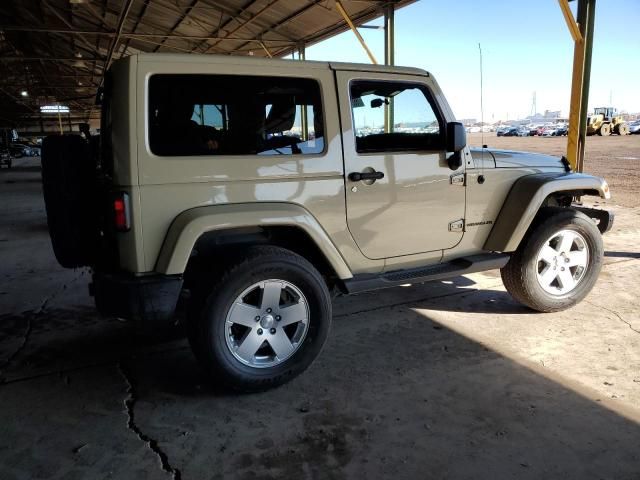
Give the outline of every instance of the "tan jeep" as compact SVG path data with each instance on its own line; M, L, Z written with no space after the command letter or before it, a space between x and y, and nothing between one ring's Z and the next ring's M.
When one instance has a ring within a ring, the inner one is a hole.
M601 234L610 228L613 217L604 211L572 207L572 199L583 194L610 198L605 180L571 172L565 160L544 155L468 148L465 135L434 78L426 71L410 68L204 55L140 54L116 62L108 73L102 98L101 138L88 141L76 136L48 137L43 149L43 183L52 243L59 262L67 268L91 266L96 304L101 312L157 326L173 317L179 298L188 299L188 333L197 358L216 380L239 390L258 390L281 384L306 369L320 352L329 332L332 315L331 292L350 293L455 276L499 267L507 290L519 301L533 309L548 312L569 308L587 295L596 281L604 258Z

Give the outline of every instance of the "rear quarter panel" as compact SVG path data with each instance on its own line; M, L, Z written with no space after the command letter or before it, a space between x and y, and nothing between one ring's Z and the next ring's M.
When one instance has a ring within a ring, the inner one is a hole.
M138 65L137 88L138 92L137 107L138 157L142 230L144 234L144 270L153 271L168 230L173 220L183 211L200 206L258 202L288 202L301 205L314 216L349 263L357 262L360 255L346 227L342 149L333 72L324 64L296 64L292 62L263 62L259 68L243 59L231 59L227 57L198 56L169 62L157 58L141 56ZM318 81L322 92L325 123L325 152L317 155L259 155L159 157L153 154L149 148L147 123L149 78L155 73L178 74L222 74L276 76L310 78Z

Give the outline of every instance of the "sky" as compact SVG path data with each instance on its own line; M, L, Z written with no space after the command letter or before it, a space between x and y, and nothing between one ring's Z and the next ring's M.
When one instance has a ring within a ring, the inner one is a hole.
M558 110L568 117L573 55L573 42L557 0L541 0L533 2L498 0L420 0L416 3L396 11L396 65L419 67L433 74L444 92L457 118L481 118L480 91L479 42L482 48L484 117L485 122L522 118L532 113L532 96L536 92L537 111ZM612 105L625 112L640 112L640 0L599 0L596 5L595 30L589 108ZM352 32L347 32L307 48L306 59L371 63ZM379 63L384 63L384 36L382 30L359 29ZM368 24L383 25L381 17ZM571 2L574 15L577 2Z

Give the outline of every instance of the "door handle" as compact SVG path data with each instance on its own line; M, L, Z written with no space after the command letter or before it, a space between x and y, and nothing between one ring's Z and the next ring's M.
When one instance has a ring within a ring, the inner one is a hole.
M356 182L366 180L378 180L384 178L384 172L375 171L373 172L353 172L348 175L349 180Z

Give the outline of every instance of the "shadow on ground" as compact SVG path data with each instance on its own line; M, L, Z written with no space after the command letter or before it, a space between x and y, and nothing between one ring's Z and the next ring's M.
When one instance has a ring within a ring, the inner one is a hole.
M2 371L7 383L0 386L0 470L5 478L166 478L159 456L165 456L165 467L179 471L182 479L229 478L481 478L588 478L637 479L640 471L640 426L590 400L441 325L433 317L415 312L416 308L438 311L527 312L500 291L474 289L470 279L455 279L452 284L438 283L378 292L358 300L336 299L333 331L324 352L312 368L288 385L262 394L234 395L217 390L202 374L183 338L165 341L141 339L127 324L97 317L91 309L61 309L0 319L1 349L6 350L20 344L28 319L32 326L25 348ZM153 442L148 445L138 437L135 427Z
M625 258L640 258L640 252L629 252L609 251L605 251L604 255L606 256L604 257Z

